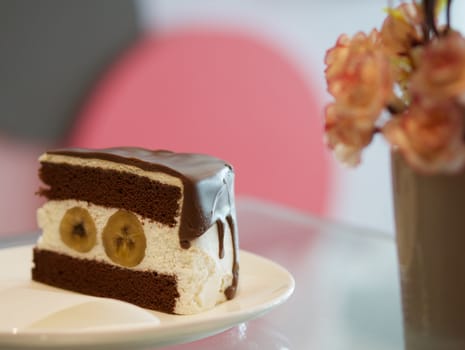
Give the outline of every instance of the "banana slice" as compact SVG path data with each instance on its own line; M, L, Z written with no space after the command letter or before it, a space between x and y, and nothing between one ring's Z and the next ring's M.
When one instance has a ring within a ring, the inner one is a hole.
M142 226L137 217L133 214L125 210L117 210L108 220L103 230L102 237L104 248L107 255L112 261L126 267L132 267L138 265L143 259L145 255L146 245L146 237Z
M67 210L60 223L59 231L62 241L69 247L79 252L84 253L89 251L96 245L96 232L97 232L95 224L91 216L87 210L81 207L74 207Z

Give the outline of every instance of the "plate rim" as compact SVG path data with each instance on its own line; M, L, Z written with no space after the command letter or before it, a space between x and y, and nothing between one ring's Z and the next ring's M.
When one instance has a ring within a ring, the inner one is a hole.
M293 293L295 288L295 279L287 269L270 259L255 253L240 249L240 260L259 262L259 268L264 266L279 272L282 278L280 284L260 303L256 303L246 310L234 310L217 314L209 314L218 308L227 305L228 301L218 305L211 310L193 315L170 315L150 310L157 316L168 317L178 320L165 324L140 326L132 328L118 329L115 337L116 329L106 328L93 331L88 329L74 330L61 330L53 332L43 329L14 332L0 329L0 345L6 345L12 347L42 348L47 347L79 347L121 345L129 343L133 346L151 346L177 344L196 340L223 332L243 322L257 318L287 301ZM27 249L31 249L35 244L27 244L0 249L0 260L3 253L15 250L24 250L25 254ZM247 266L250 271L252 271L258 267ZM244 268L241 262L241 275ZM228 302L234 302L236 298ZM207 317L202 319L202 315Z

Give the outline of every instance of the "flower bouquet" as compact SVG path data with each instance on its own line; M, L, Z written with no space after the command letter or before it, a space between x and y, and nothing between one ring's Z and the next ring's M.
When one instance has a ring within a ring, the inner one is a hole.
M421 1L402 1L395 7L391 4L386 11L387 15L379 30L374 28L369 34L359 32L352 37L341 35L333 48L328 50L325 58L327 87L334 99L325 109L325 141L340 161L352 166L359 165L363 149L370 144L376 134L382 135L391 145L393 190L396 222L396 238L398 251L404 322L404 334L406 349L465 349L465 213L465 38L451 26L451 0L425 0Z
M463 116L465 105L465 38L450 27L450 11L451 1L429 1L421 2L402 2L398 7L386 9L388 14L379 31L374 29L368 34L360 32L351 38L346 35L340 36L335 46L328 51L325 60L328 91L336 99L326 107L325 120L325 131L327 143L334 151L337 158L349 165L359 164L361 151L371 142L375 134L381 133L394 148L400 151L411 166L420 171L428 173L459 171L465 166L465 150ZM443 26L438 23L438 15L444 7L447 20ZM387 111L388 117L381 112Z

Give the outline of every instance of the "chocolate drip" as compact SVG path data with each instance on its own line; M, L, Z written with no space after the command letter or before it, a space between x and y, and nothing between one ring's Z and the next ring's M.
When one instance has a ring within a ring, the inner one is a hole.
M219 257L221 260L224 256L224 225L222 221L217 219L218 243L219 241Z
M233 299L236 294L237 290L238 280L239 268L239 264L235 261L234 260L232 272L233 274L233 281L231 285L225 291L225 295L228 300L229 300Z
M233 242L233 264L232 271L233 279L231 284L225 291L225 295L228 300L233 299L237 291L239 271L238 255L237 251L238 247L238 238L236 232L235 226L235 222L234 218L229 214L226 218L229 226Z

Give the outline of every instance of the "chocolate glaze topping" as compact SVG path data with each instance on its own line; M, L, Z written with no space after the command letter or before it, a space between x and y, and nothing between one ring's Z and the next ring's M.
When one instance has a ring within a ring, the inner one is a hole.
M151 151L139 148L121 147L95 150L77 148L59 149L46 152L49 154L62 155L76 157L83 159L100 159L134 166L147 171L162 172L177 177L182 181L184 190L184 197L182 205L180 220L179 237L181 247L186 249L190 247L190 242L204 233L214 224L228 222L233 238L233 250L234 254L233 267L233 283L225 293L228 299L234 297L238 279L238 240L235 223L236 219L233 197L234 183L234 174L232 166L217 158L201 154L174 153L170 151L160 150Z

